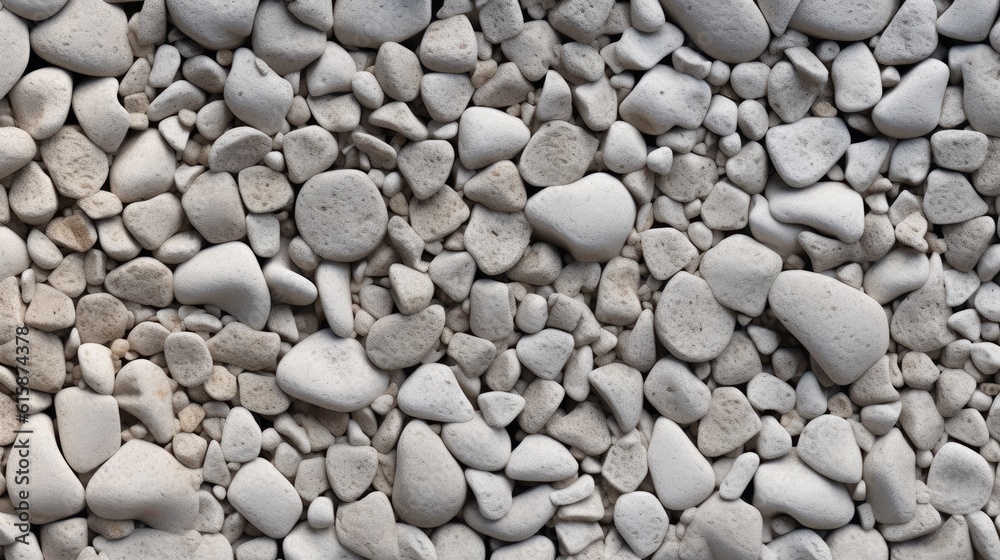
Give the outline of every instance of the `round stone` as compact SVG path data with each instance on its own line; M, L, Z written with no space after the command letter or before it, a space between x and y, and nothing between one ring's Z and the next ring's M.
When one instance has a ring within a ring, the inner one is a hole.
M990 497L994 480L993 471L986 459L972 449L955 442L950 442L943 445L934 457L927 475L927 483L930 493L930 503L938 510L944 513L959 515L969 514L980 510L986 505Z
M385 234L388 218L388 212L377 187L365 173L357 170L340 169L319 174L313 177L303 185L296 202L295 218L299 233L316 254L326 259L338 262L353 262L365 257L380 244Z

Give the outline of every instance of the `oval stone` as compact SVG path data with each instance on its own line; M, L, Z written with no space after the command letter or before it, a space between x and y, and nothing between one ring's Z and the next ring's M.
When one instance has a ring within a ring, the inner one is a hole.
M594 173L570 184L545 188L528 200L524 211L537 237L563 247L577 260L583 262L605 262L619 255L634 224L636 213L635 203L625 186L617 179L605 173Z
M655 312L655 331L659 339L674 356L686 362L706 362L720 355L729 343L735 326L735 317L733 313L718 303L706 281L689 273L681 271L674 276L664 289Z
M281 360L276 371L276 379L279 387L292 397L331 410L342 412L351 412L359 410L371 404L388 386L389 378L387 373L369 362L363 346L355 339L337 337L330 329L324 329L311 335L293 347Z
M697 0L663 0L662 5L672 21L676 22L700 49L710 56L729 63L747 62L758 57L768 45L771 35L767 22L761 12L752 0L719 0L706 2Z
M466 498L466 484L463 470L449 452L442 440L422 420L412 420L404 429L398 441L396 471L392 491L392 506L402 521L418 527L438 527L448 522L461 510Z

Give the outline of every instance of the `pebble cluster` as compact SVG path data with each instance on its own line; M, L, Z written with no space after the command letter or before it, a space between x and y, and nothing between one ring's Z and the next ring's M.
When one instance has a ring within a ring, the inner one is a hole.
M0 0L0 410L0 540L4 558L15 560L945 560L1000 559L1000 382L1000 243L997 238L1000 162L1000 0L188 0Z

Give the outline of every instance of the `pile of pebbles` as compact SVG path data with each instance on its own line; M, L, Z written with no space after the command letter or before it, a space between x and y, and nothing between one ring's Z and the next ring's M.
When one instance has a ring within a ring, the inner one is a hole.
M631 560L1000 560L1000 398L1000 243L996 236L1000 170L1000 0L211 0L0 0L0 397L0 544L8 560Z

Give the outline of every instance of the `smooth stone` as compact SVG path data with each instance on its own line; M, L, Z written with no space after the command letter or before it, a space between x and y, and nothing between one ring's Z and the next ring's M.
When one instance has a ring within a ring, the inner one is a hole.
M38 151L33 138L26 132L15 126L0 127L0 178L9 176L31 162Z
M1000 3L993 0L956 0L938 18L936 23L937 31L943 36L966 42L982 42L989 36L997 15L1000 10Z
M642 32L636 27L627 28L620 39L615 45L615 56L619 65L628 70L648 70L662 61L671 53L675 51L684 44L684 33L676 26L671 23L664 23L660 28L652 31Z
M150 250L156 250L165 244L167 240L176 234L183 225L184 210L179 199L173 193L163 193L145 201L134 202L127 205L121 213L124 224L128 231L143 248Z
M531 134L526 125L518 118L493 108L483 107L470 107L463 112L459 121L458 143L457 148L460 161L466 169L476 170L500 161L513 159L520 153L530 140Z
M518 481L541 482L554 482L568 478L578 471L578 464L569 451L562 443L548 436L540 434L530 434L515 447L505 468L505 473L510 479Z
M246 408L239 406L231 408L224 424L220 443L223 455L227 462L247 463L257 458L261 450L261 430L251 412Z
M768 299L772 310L781 322L805 347L835 383L846 385L852 383L885 354L889 341L889 328L888 321L880 305L868 296L832 278L808 271L786 271L779 274L772 287Z
M490 275L499 275L513 268L522 257L531 240L532 226L523 212L499 212L478 204L473 207L467 224L464 237L465 247L483 273Z
M338 538L344 547L366 558L400 558L399 540L396 534L396 525L391 505L385 493L377 491L356 502L344 504L336 511L336 527Z
M729 343L735 324L735 315L715 300L708 282L689 273L681 271L674 275L665 288L655 312L655 331L658 338L673 355L682 360L690 362L705 362L719 356Z
M477 399L478 404L487 424L494 427L505 427L515 420L525 406L525 400L521 395L499 391L488 391L480 394Z
M554 489L546 483L529 489L514 497L512 505L507 514L496 520L485 519L474 502L467 504L462 511L465 522L473 529L482 534L507 542L518 542L527 540L546 524L556 512L556 507L549 499Z
M247 463L243 464L233 477L227 492L227 498L232 506L251 524L267 536L277 539L286 536L296 524L302 512L303 506L300 498L294 487L275 466L265 459L257 458Z
M692 520L687 526L679 546L680 558L724 558L734 560L757 560L761 558L763 521L760 512L754 507L741 500L725 500L715 494L702 503L695 511Z
M857 41L867 39L883 30L895 13L899 4L899 0L849 0L837 3L830 3L823 0L802 0L799 4L788 24L789 28L820 39L828 39L838 41Z
M495 549L492 554L491 560L554 560L556 557L556 545L548 537L537 535L518 543L506 545Z
M370 363L360 342L350 338L340 338L326 328L305 338L284 355L278 365L276 376L279 387L293 397L327 409L339 412L352 412L366 407L388 387L388 374Z
M518 169L523 180L530 185L543 187L570 184L583 178L598 148L599 142L595 136L584 129L563 121L550 121L542 124L532 136L525 148L518 164Z
M863 284L865 293L883 305L890 302L899 297L923 286L929 278L930 266L927 256L908 248L899 248L892 251L871 266L865 274Z
M282 550L285 560L320 560L330 558L336 560L358 560L362 558L344 547L340 542L337 536L336 528L332 525L326 528L318 529L312 527L306 522L299 522L282 540Z
M264 166L252 166L238 171L238 182L241 199L249 212L254 213L266 213L275 212L288 207L294 199L293 189L285 174L273 170Z
M334 7L333 28L337 41L345 45L357 47L376 48L387 42L402 42L424 30L431 21L432 9L430 0L398 0L376 5L360 0L350 0L336 3Z
M698 254L698 250L690 241L686 234L672 227L652 228L641 233L641 241L644 263L652 276L658 280L667 280L690 263Z
M913 517L916 506L915 453L899 429L893 428L885 435L877 439L864 460L863 479L866 485L866 499L871 505L875 520L881 523L892 524L905 523Z
M164 354L171 376L183 386L188 387L202 384L208 380L212 370L212 358L207 345L202 337L195 333L177 332L167 336L164 342Z
M378 464L378 452L372 446L358 446L347 443L339 443L331 446L327 449L325 461L327 476L331 487L339 500L346 502L354 501L361 497L369 487L377 474Z
M1000 120L991 109L997 102L998 93L990 77L1000 70L1000 55L987 45L970 45L957 48L950 58L950 62L960 68L963 80L962 100L964 113L972 129L991 136L1000 135Z
M172 455L155 444L141 440L131 440L125 444L93 474L87 485L86 497L88 509L95 515L112 520L138 520L155 529L176 532L193 529L199 513L198 489L202 481L201 470L186 468Z
M412 315L394 314L378 319L371 327L365 342L365 347L368 357L376 366L386 369L399 369L416 365L432 349L439 338L445 323L445 311L440 305L434 304Z
M968 525L964 517L956 515L951 517L936 531L928 535L902 543L894 544L891 550L891 560L928 560L958 558L974 558L974 552Z
M663 416L679 424L689 424L703 417L707 412L710 405L711 393L706 384L697 377L685 363L669 356L661 359L655 364L646 377L644 383L644 394L646 399Z
M217 244L240 240L247 236L247 220L240 199L237 183L229 172L205 172L198 176L181 198L181 203L189 222L208 242Z
M453 123L459 119L470 101L475 89L469 77L465 74L429 73L423 76L420 82L420 95L430 116L435 120L441 123Z
M453 371L446 364L423 364L409 375L400 387L397 397L397 403L401 411L412 417L434 422L470 422L476 417L471 403L462 391Z
M542 329L536 333L522 336L516 346L518 360L526 367L537 376L543 379L556 379L562 370L573 351L575 343L571 334L557 329Z
M227 324L206 342L214 361L233 365L247 370L270 371L276 367L280 349L281 336L276 333L256 330L236 320Z
M782 458L762 463L758 468L754 477L754 492L753 505L765 515L787 514L806 527L814 529L836 529L849 523L855 512L854 503L845 486L834 482L820 475L811 469L793 452Z
M657 496L648 492L640 491L621 495L616 502L613 519L616 528L634 553L641 557L645 557L656 551L660 546L667 532L668 517L666 512L657 500Z
M701 50L711 57L729 63L739 63L755 59L765 50L772 37L767 22L754 2L750 0L727 0L723 2L701 3L690 0L668 0L663 3L664 12L677 23Z
M202 535L193 530L182 532L169 532L140 526L123 537L117 534L106 537L99 535L93 538L93 547L84 548L79 558L83 560L93 560L98 558L110 560L130 560L134 558L146 558L155 557L159 560L208 560L214 558L222 560L233 560L233 548L221 533ZM89 551L93 551L93 556L89 556ZM99 556L95 549L101 550Z
M861 239L865 228L865 208L864 201L860 194L845 183L831 182L822 182L801 188L792 188L782 185L777 181L771 181L765 191L769 204L769 211L776 220L784 223L808 226L826 235L834 237L845 243L853 243Z
M884 95L872 111L871 118L878 131L892 138L906 139L926 135L936 128L940 117L949 75L947 64L932 58L923 61L904 75L901 81Z
M236 317L240 321L255 330L263 329L270 314L271 305L269 292L255 255L247 245L235 241L211 247L200 252L177 267L174 273L174 293L178 302L189 305L214 305Z
M932 134L931 139L931 145L934 165L965 173L971 173L982 167L986 160L988 152L988 137L984 134L976 131L954 130L943 130Z
M907 295L895 310L890 326L892 337L898 344L920 352L930 352L944 347L955 340L956 336L946 323L952 312L948 304L946 282L940 255L933 252L928 262L928 278L920 288Z
M259 4L254 21L251 43L254 53L263 60L279 75L283 76L300 71L322 55L327 45L325 33L306 24L295 16L286 2L278 0L263 0Z
M83 343L78 347L77 356L82 372L83 379L89 388L102 395L111 395L113 391L115 373L110 348L99 344L91 343Z
M492 520L499 519L508 513L513 503L513 493L514 482L502 474L471 469L465 469L466 480L473 495L474 501L479 505L478 509L485 518Z
M643 133L655 135L662 134L675 127L690 129L696 128L701 125L708 111L711 99L711 89L707 83L690 75L679 72L667 65L657 65L647 71L625 99L620 104L619 111L621 118L634 126Z
M397 165L400 171L414 195L422 201L431 197L444 187L451 172L455 159L454 149L449 142L442 140L426 140L408 144L399 150L397 158Z
M938 16L937 8L933 0L905 0L882 33L874 50L874 56L879 63L886 65L905 65L919 62L930 56L938 45L938 33L936 24Z
M710 463L705 459L685 432L675 423L667 418L658 418L654 425L648 451L648 461L649 473L660 502L669 510L682 511L700 504L711 495L715 488L715 476Z
M134 61L128 38L128 24L126 14L120 7L98 0L69 0L63 8L50 18L38 24L30 31L31 50L50 63L70 71L91 76L120 76L126 73Z
M4 52L6 56L0 64L0 97L5 97L22 76L27 66L31 51L29 36L29 29L26 23L8 8L0 11L0 52ZM4 175L0 170L0 176Z
M271 139L264 133L252 127L246 126L229 129L219 137L211 146L208 153L208 167L213 172L223 172L238 173L244 169L259 164L271 149L272 145ZM197 177L194 182L208 174L204 173Z
M114 395L120 408L142 422L157 442L162 444L171 440L175 434L171 401L170 381L162 368L149 360L139 359L127 363L119 371L115 379Z
M562 247L569 251L576 260L583 262L606 262L619 254L634 223L636 214L635 204L628 191L620 181L607 174L597 173L587 176L571 184L546 188L529 199L525 207L525 213L536 235L540 238Z
M8 460L6 470L6 490L13 501L15 497L20 501L27 500L30 508L30 523L41 525L69 517L83 510L85 505L84 488L63 457L57 443L52 420L45 414L31 414L19 429L32 431L30 433L18 433L12 449L27 450L14 452L15 460ZM29 453L28 466L18 460L20 453Z
M928 174L923 202L923 210L928 222L939 225L957 224L983 215L988 211L988 206L975 190L963 173L942 169L934 169Z
M76 312L77 319L76 326L81 342L104 343L110 342L118 338L124 338L129 326L133 324L134 316L117 297L104 293L83 295L77 303ZM34 377L38 377L38 361L36 358L36 368ZM33 354L38 351L33 350Z
M270 136L280 132L285 122L285 117L292 103L293 95L291 85L248 49L240 48L235 51L232 65L225 84L224 93L225 103L235 116L248 125L253 127Z
M759 418L744 394L736 387L717 387L712 393L708 411L700 421L697 442L698 452L708 457L717 457L738 448L760 432L762 425Z
M448 522L461 510L466 498L466 484L463 470L450 453L440 437L431 430L422 420L411 420L402 431L397 446L396 472L392 488L392 506L399 518L408 524L423 528L438 527ZM470 506L478 511L473 501Z
M330 328L336 335L345 338L349 337L354 330L354 313L352 307L350 284L350 265L343 263L335 263L323 261L316 270L314 279L318 290L318 295L325 317Z
M347 93L352 91L352 79L356 72L356 66L347 51L338 43L331 41L327 41L322 55L312 64L307 67L305 71L306 84L310 95L318 97L332 93Z
M799 436L797 450L801 460L821 474L835 481L847 483L858 483L862 478L862 460L861 453L850 425L845 419L831 415L823 415L809 421Z
M466 16L460 14L432 22L425 31L418 50L418 54L423 65L434 72L462 73L474 70L476 66L477 54L473 27Z
M74 88L72 98L72 107L73 113L87 137L105 152L111 153L116 152L124 140L129 129L129 113L120 103L117 96L119 84L115 78L106 77L85 81Z
M771 161L779 175L789 186L799 188L811 185L819 181L846 152L850 144L850 132L844 121L839 118L828 118L810 117L791 124L780 125L769 129L764 139Z
M768 76L767 93L767 103L773 108L780 119L788 123L794 123L806 117L817 97L816 86L797 72L795 66L789 61L781 60L773 66Z
M641 372L634 367L624 364L613 363L593 369L588 376L591 385L613 415L620 429L625 433L635 429L639 422L643 405L643 380Z
M28 253L26 242L23 238L12 230L4 226L0 226L0 277L5 278L19 275L30 267L32 263Z
M989 500L994 482L994 470L982 456L970 448L954 442L950 442L943 445L936 453L927 474L927 484L930 495L930 503L940 512L955 515L971 514L982 509Z
M723 499L734 500L741 497L752 480L761 460L759 454L752 452L747 452L740 455L733 461L732 466L719 485L719 494Z
M874 107L882 97L882 85L879 65L869 49L864 43L859 42L842 49L834 60L831 72L835 95L835 103L838 109L845 112L860 112ZM885 37L884 33L879 41L879 46Z
M769 248L751 237L739 233L727 237L703 254L699 268L700 273L709 286L716 300L723 305L733 310L746 315L755 317L763 313L771 285L781 270L781 257Z
M26 131L36 140L43 140L52 136L63 126L69 113L72 94L72 78L68 72L59 68L47 67L25 74L10 91L8 95L14 118L19 128Z
M767 547L776 558L793 558L832 559L828 544L815 532L808 529L797 529L789 533L782 535L768 543Z
M505 467L509 459L512 447L509 434L503 428L491 427L484 419L484 415L478 411L468 422L456 422L446 423L442 428L441 437L447 447L454 457L463 464L473 469L485 471L499 471Z
M94 470L117 452L121 445L120 416L117 403L111 395L101 395L75 387L68 387L58 392L55 397L56 413L56 422L58 426L62 451L67 463L77 472L83 473Z
M259 0L238 0L222 4L212 4L206 5L196 0L166 0L166 6L171 22L186 35L209 50L234 49L242 44L251 34Z
M174 173L177 167L175 152L163 138L156 129L149 129L126 139L114 159L110 169L110 190L125 203L147 200L166 192L174 187Z
M838 560L842 558L855 558L859 560L886 560L889 556L889 549L885 540L876 529L863 529L860 525L851 524L833 531L827 534L825 541L833 558Z
M337 262L352 262L362 259L378 246L384 237L388 220L388 212L377 187L366 174L357 170L343 169L321 173L313 177L303 185L297 197L295 219L301 236L320 257Z

